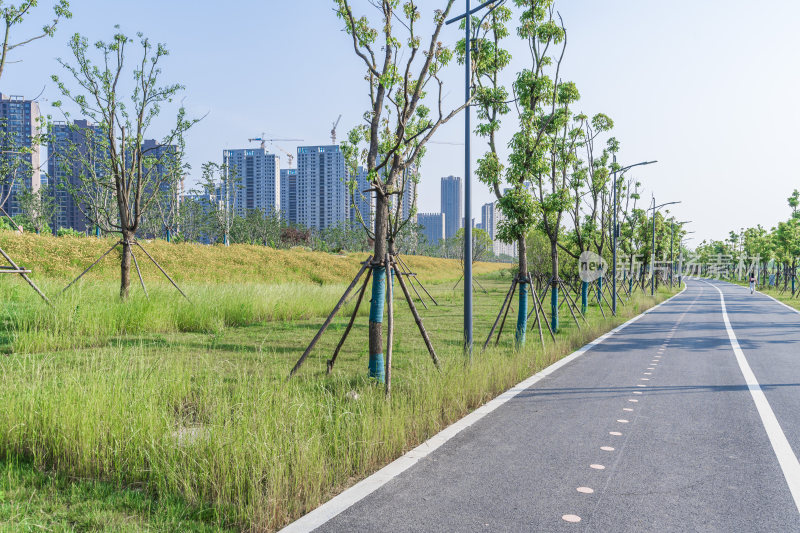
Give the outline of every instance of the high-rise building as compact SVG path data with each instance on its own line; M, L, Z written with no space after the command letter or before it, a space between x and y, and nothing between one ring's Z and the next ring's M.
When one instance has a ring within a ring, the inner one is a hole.
M346 182L348 178L344 158L339 146L329 145L325 146L298 146L298 221L307 227L320 229L345 224L350 218L349 201Z
M490 202L482 206L481 210L484 229L487 232L493 243L493 253L498 256L502 254L514 257L518 255L517 243L503 243L498 238L499 223L505 218L500 210L497 202Z
M11 216L22 214L18 199L18 193L22 187L32 191L37 191L41 184L40 157L40 146L36 143L34 138L39 135L39 124L40 112L38 102L26 99L21 96L11 96L0 94L0 158L7 174L0 186L0 202L6 201L4 205L0 205ZM19 153L24 150L30 153Z
M405 220L409 218L413 207L416 203L417 197L417 181L419 180L418 169L416 166L410 166L404 173L404 191L402 203L402 219Z
M362 218L363 222L370 228L373 222L374 204L374 193L367 190L373 187L369 180L367 169L363 167L359 166L355 178L355 190L352 196L348 190L347 197L349 209L349 219L353 224L358 224L358 213Z
M266 213L280 210L280 165L278 156L267 152L265 148L246 148L246 149L223 150L223 162L232 170L239 181L236 196L235 213L240 216L244 216L247 210L259 209Z
M290 224L298 224L298 182L297 169L280 169L280 204L284 220Z
M422 232L429 245L438 245L442 239L445 239L446 215L443 213L417 213L417 223L423 227Z
M95 174L98 178L102 176L105 170L100 158L89 150L94 151L95 141L102 133L100 127L85 120L76 120L71 124L64 122L54 122L50 128L50 137L48 145L48 159L47 172L51 189L57 208L52 220L53 229L70 228L82 232L86 230L89 222L70 191L82 189L83 179L89 178L89 173ZM94 158L95 163L89 169L85 165L91 163Z
M497 221L496 214L499 214L499 210L496 207L496 202L488 202L490 203L483 204L481 208L482 228L489 236L494 241L496 237L496 227Z
M463 205L462 182L461 177L449 176L441 178L441 211L445 216L446 227L445 228L445 238L449 238L453 237L461 226L463 218Z

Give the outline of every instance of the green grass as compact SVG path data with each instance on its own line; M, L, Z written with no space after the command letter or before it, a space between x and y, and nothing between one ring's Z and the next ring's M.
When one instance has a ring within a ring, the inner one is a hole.
M112 484L92 480L72 478L53 472L39 470L30 464L13 459L0 462L0 531L50 531L57 532L80 531L119 531L208 532L221 530L204 519L203 513L189 508L177 498L155 499L141 489L119 487Z
M343 288L339 285L243 285L225 289L215 284L187 286L195 305L186 305L164 285L152 288L153 303L137 295L124 305L103 296L110 286L85 286L52 311L21 294L25 286L4 287L2 294L16 298L13 311L6 313L0 333L10 339L12 355L0 358L0 458L29 465L30 472L56 472L58 476L98 481L111 492L92 504L113 514L125 514L125 497L133 486L156 511L131 512L133 529L141 518L153 530L182 519L211 526L274 530L305 513L513 385L666 296L664 290L654 299L640 295L620 309L620 317L603 319L595 306L580 331L562 307L562 332L542 350L537 333L529 333L525 349L513 350L513 323L508 323L499 346L482 353L477 349L472 365L466 365L461 349L461 291L448 282L428 286L441 305L420 311L444 366L441 374L435 371L401 294L397 289L393 396L386 401L382 389L367 381L367 317L359 318L330 377L324 367L346 324L346 314L338 317L294 380L285 378ZM476 291L475 314L476 345L483 344L510 282L497 274L481 282L490 292ZM54 501L67 497L54 481ZM35 522L36 510L26 514Z
M177 332L220 333L227 328L247 326L272 321L293 321L328 315L345 289L345 284L329 284L289 283L278 285L251 283L210 284L188 283L182 288L191 301L183 298L172 286L161 283L150 283L149 299L141 289L134 291L128 301L122 303L116 295L117 289L115 283L106 281L78 284L62 295L53 298L53 309L49 308L29 287L7 278L0 280L0 301L4 302L0 315L0 352L36 352L104 345L114 336ZM45 281L41 286L48 294L57 294L59 285ZM348 305L344 311L353 309Z

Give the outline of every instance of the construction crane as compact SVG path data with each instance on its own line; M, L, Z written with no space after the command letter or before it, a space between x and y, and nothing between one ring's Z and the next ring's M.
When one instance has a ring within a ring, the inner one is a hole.
M262 133L261 137L257 137L248 139L248 142L260 142L260 149L266 149L266 143L268 142L285 153L287 156L289 163L289 167L293 166L292 165L294 156L284 149L274 144L275 141L282 142L303 142L303 139L276 139L278 138L270 139L266 138L265 133Z
M286 150L280 146L277 145L273 143L271 143L274 147L281 151L286 155L288 161L288 165L290 169L291 168L293 164L293 162L295 155Z
M336 130L342 117L341 113L334 123L333 122L331 133L331 140L333 145L337 144L336 143Z
M260 141L260 147L265 150L266 146L266 143L269 142L271 143L277 141L282 142L280 141L289 142L302 142L304 139L276 139L278 138L271 139L265 138L265 134L262 132L262 136L248 139L248 142L255 142Z

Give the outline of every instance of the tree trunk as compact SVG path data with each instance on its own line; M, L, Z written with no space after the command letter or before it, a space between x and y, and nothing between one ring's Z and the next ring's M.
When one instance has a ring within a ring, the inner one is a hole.
M551 284L551 328L554 333L558 332L559 326L558 308L559 294L558 295L559 287L559 274L558 253L557 240L551 240L552 279Z
M382 325L383 318L386 286L386 265L373 268L372 285L372 296L370 304L369 327L369 376L383 383L385 378L384 363ZM377 260L381 260L386 256L387 248L388 213L388 202L385 196L377 193L376 200L374 256Z
M583 315L586 315L588 308L588 296L589 282L581 280L581 311Z
M524 235L518 240L519 262L519 299L517 325L515 336L515 345L518 350L524 346L526 338L528 309L528 292L529 288L527 278L528 269L527 264L527 248Z
M597 297L598 305L602 305L602 296L603 286L604 274L601 268L600 272L600 276L598 279L597 293Z
M133 232L123 230L121 268L121 275L120 298L124 300L128 298L129 292L130 282L131 254L132 244L134 237Z

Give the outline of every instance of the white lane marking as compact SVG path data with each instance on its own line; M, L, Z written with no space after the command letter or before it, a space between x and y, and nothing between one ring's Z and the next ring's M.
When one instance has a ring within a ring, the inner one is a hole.
M592 488L586 487L578 487L576 490L579 492L586 494L590 494L594 493L594 490Z
M574 523L580 522L582 520L579 516L571 514L567 514L562 516L562 519L567 522Z
M593 469L600 470L604 470L606 467L604 465L598 464L592 464L589 466Z
M686 292L686 286L679 293L655 306L634 317L534 375L528 378L449 426L418 446L384 467L282 529L281 533L307 532L316 529L372 493L434 451L458 434L550 374L573 361L618 332Z
M797 309L792 307L785 303L778 300L772 296L768 294L764 293L760 291L756 291L757 294L760 294L767 297L771 299L775 302L792 311L796 313L800 314L800 310Z
M800 463L794 453L778 421L740 346L727 314L725 300L722 290L714 284L705 282L714 287L719 293L723 319L731 345L744 378L784 475L799 513L800 511Z

